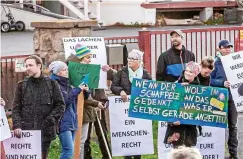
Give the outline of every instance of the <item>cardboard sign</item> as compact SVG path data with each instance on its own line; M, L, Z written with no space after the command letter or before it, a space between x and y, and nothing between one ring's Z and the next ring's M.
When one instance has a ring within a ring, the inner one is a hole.
M76 55L75 48L76 45L78 44L86 46L90 49L92 54L91 59L91 64L97 64L102 66L107 65L107 57L104 39L103 37L74 37L70 38L63 38L64 47L65 53L65 57L66 59L72 54ZM103 71L100 71L100 77L99 84L99 88L107 88L107 73Z
M0 137L0 141L2 141L11 137L10 129L9 126L5 111L3 106L1 104L0 106L0 135L1 133Z
M86 64L82 64L74 62L69 62L68 65L69 74L70 84L74 86L74 87L78 87L82 82L87 83L88 80L88 84L89 88L98 88L99 81L100 77L99 78L100 72L100 65Z
M13 132L11 132L13 137L6 140L4 140L4 146L6 154L6 158L13 159L11 158L18 159L38 159L42 159L41 152L41 131L37 131L33 130L35 131L22 131L21 134L21 138L18 138L14 136Z
M204 126L202 128L202 136L199 136L198 139L197 143L196 148L198 148L201 153L201 154L203 157L203 159L224 159L225 157L225 129L223 128L221 128ZM158 155L159 159L167 159L172 148L172 145L168 144L164 144L164 139L166 131L167 125L167 123L165 122L158 122Z
M179 83L160 82L149 80L138 79L134 79L132 83L132 87L131 100L129 110L129 117L133 117L154 120L174 122L179 120L183 124L200 125L220 127L227 127L228 98L228 90L223 88L209 87L202 86L198 85L188 85L184 86Z
M230 90L236 107L237 111L243 111L243 96L240 96L238 92L239 85L240 86L243 82L243 51L241 51L239 52L230 54L226 56L222 56L221 58L222 62L227 78L228 81L230 81L231 87L230 85Z
M129 156L134 155L153 154L154 152L153 142L152 121L149 120L139 119L128 117L128 112L129 102L123 103L120 96L112 96L110 97L109 98L109 103L110 127L112 154L114 156Z

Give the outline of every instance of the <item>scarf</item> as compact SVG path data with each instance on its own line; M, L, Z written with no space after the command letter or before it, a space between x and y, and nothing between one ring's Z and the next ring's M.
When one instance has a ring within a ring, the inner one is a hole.
M140 66L136 71L133 71L129 66L128 69L129 77L129 81L132 83L133 78L137 78L142 79L143 75L143 67Z

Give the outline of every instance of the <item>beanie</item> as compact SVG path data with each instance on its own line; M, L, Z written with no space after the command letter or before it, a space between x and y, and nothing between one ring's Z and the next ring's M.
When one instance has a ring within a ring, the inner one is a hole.
M88 47L80 44L78 44L75 46L76 56L80 59L86 56L91 54L91 51L87 48Z
M192 73L195 73L196 77L200 72L200 65L199 64L192 61L191 60L188 64L187 62L186 68L190 67L188 68L190 69L194 72Z
M69 66L65 65L67 64L61 61L53 61L49 66L49 71L54 74L56 74L64 68L66 67L66 68Z

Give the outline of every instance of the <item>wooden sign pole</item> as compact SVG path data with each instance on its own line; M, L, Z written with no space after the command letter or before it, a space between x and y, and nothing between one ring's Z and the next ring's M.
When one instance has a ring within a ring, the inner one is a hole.
M78 128L75 135L74 150L74 157L72 158L76 159L79 159L80 157L80 146L81 142L82 130L83 114L84 104L84 99L83 90L78 96L77 107L78 123Z

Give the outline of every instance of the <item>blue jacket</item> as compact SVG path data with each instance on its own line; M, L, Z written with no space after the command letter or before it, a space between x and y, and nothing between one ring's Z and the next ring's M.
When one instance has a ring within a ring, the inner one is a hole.
M58 83L62 92L62 96L63 95L66 107L62 120L60 122L59 127L59 131L62 132L72 130L76 130L78 127L77 122L78 124L77 117L77 98L82 89L78 88L73 88L69 85L69 81L68 78L63 77L53 74L49 77L52 79L56 80ZM84 92L85 99L87 99L89 95L89 92Z
M223 66L222 62L220 58L221 57L216 57L216 59L214 65L214 69L212 73L211 72L211 77L210 86L219 87L225 88L224 86L224 82L228 80L227 79ZM229 89L229 99L232 99L232 96Z

